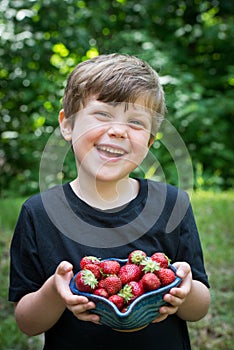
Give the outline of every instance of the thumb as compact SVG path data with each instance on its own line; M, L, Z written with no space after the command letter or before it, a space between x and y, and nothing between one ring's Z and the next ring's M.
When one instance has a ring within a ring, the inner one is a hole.
M177 262L172 265L175 266L177 270L176 273L176 275L183 279L186 275L188 275L191 271L190 265L186 262Z
M64 275L72 271L73 269L73 265L70 263L66 261L62 261L58 266L57 269L57 273L61 275Z

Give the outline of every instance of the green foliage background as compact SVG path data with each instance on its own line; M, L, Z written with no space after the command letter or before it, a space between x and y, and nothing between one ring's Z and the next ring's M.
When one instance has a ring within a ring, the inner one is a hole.
M232 1L226 0L161 0L157 1L145 0L140 1L124 0L38 0L1 0L0 5L0 120L1 147L0 152L1 180L1 195L5 196L10 194L27 195L38 191L38 178L40 159L46 143L58 126L57 117L67 76L77 63L99 54L117 52L137 55L150 63L160 74L166 93L169 120L181 135L192 158L195 177L195 187L227 189L233 185L233 129L234 43L234 14ZM176 171L168 154L158 138L152 150L163 167L168 182L177 183ZM65 180L75 175L75 170L71 164L71 153L65 161L62 176Z

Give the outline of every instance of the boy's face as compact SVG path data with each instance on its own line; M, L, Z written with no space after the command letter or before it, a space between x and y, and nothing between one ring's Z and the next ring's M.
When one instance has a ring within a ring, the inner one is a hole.
M105 103L92 98L87 101L85 108L79 111L75 117L73 127L69 120L64 118L63 111L60 112L60 120L61 130L65 139L72 142L78 168L79 176L82 174L93 177L98 181L117 181L127 177L144 159L153 140L150 134L152 123L152 115L144 106L144 101L139 98L134 104L130 103Z

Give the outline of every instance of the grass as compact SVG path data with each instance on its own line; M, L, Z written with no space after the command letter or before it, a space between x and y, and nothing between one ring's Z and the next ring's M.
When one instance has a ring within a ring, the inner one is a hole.
M5 199L0 201L0 349L7 350L37 350L42 348L41 343L41 338L39 337L31 338L21 333L16 324L13 313L13 305L7 301L8 296L9 274L9 249L13 228L16 222L20 208L23 199Z
M192 202L203 247L205 263L209 277L211 288L211 306L208 315L202 320L196 323L189 324L190 331L193 350L231 350L233 347L233 330L234 324L233 320L234 298L233 292L234 288L233 272L234 260L233 250L234 246L234 226L233 222L234 206L234 192L222 193L198 192L192 198Z
M234 297L233 291L234 283L233 275L234 257L233 251L234 245L234 226L233 222L234 206L234 192L221 193L205 192L197 192L192 195L192 203L203 247L205 262L210 281L212 302L208 315L199 322L189 323L189 328L193 350L232 350L234 341L233 332L234 325L233 321ZM41 341L41 337L28 337L22 334L18 329L15 322L13 314L13 306L7 301L9 265L9 247L13 229L18 215L22 199L5 199L0 201L0 349L9 350L38 350L42 348Z

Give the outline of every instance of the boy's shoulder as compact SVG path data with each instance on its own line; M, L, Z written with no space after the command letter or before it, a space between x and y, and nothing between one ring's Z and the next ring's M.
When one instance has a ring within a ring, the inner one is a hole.
M173 199L175 200L179 198L184 200L187 201L189 197L187 192L184 190L178 187L167 183L155 181L156 180L147 179L149 191L154 191L161 195L162 196L166 197L172 200Z
M53 202L60 196L65 196L64 193L64 188L68 185L66 184L64 185L57 185L50 188L44 191L38 193L31 196L27 199L25 201L23 204L24 207L28 209L38 209L44 207L44 205L45 201L49 202L53 201Z

